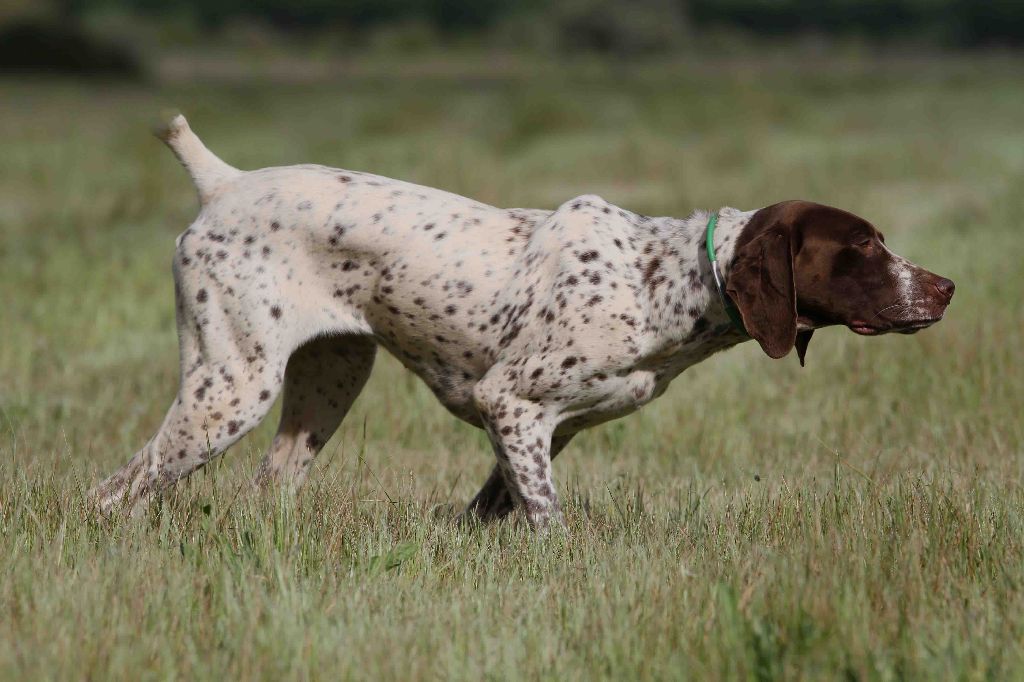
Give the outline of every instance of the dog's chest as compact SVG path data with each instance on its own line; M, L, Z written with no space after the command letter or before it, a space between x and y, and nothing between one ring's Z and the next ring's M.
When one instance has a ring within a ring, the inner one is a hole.
M729 348L743 339L727 325L719 324L701 331L663 351L659 355L642 358L632 366L619 371L616 376L603 383L604 392L598 396L582 391L570 391L565 398L561 424L556 433L561 434L572 433L632 413L663 394L673 380L689 367L699 363L715 353Z

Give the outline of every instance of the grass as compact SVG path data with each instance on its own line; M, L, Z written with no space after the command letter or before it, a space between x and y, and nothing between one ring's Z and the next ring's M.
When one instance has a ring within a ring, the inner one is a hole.
M745 65L697 71L676 65L620 70L549 68L539 77L513 72L493 76L352 74L325 84L267 86L250 83L135 87L0 81L0 580L0 679L714 679L1004 679L1024 677L1024 454L1020 216L1024 214L1024 108L1020 68L1012 62L940 62L824 69ZM839 205L872 219L896 250L957 281L957 296L943 324L916 336L861 339L839 328L817 333L802 370L794 357L772 362L750 343L692 368L651 407L578 437L555 465L571 531L538 542L519 523L464 529L451 525L451 511L470 498L492 463L483 436L447 415L418 380L385 358L347 421L325 450L302 497L253 496L244 486L275 427L276 414L222 458L154 506L142 521L102 520L87 511L83 491L139 448L157 427L177 385L170 258L174 238L195 215L193 191L182 169L145 130L162 106L180 106L213 149L241 168L310 161L402 177L502 205L549 206L588 191L647 214L687 214L695 207L755 207L795 196Z

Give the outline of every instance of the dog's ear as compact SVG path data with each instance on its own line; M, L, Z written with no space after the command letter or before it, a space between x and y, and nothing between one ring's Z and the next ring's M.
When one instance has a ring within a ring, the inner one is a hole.
M795 345L801 367L805 366L805 359L806 351L814 331L812 328L811 330L801 331L797 333Z
M770 223L748 242L739 247L734 263L729 272L726 290L738 308L748 333L758 342L769 357L780 358L789 353L796 343L797 333L797 315L792 243L790 226L780 221Z

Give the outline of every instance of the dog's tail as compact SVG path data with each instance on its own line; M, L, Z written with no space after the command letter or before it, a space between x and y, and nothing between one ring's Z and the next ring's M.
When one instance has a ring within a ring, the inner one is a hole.
M227 164L210 151L190 128L184 116L178 114L167 123L157 128L154 132L157 137L167 144L190 175L198 192L200 204L204 206L224 183L240 175L241 171Z

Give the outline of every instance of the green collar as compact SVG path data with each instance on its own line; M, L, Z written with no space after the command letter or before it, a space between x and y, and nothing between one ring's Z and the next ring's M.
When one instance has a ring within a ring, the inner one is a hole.
M714 233L718 220L718 213L714 212L709 218L706 231L706 246L708 258L711 265L716 287L727 314L735 327L746 336L749 336L738 310L726 292L724 282L715 251L714 242Z

